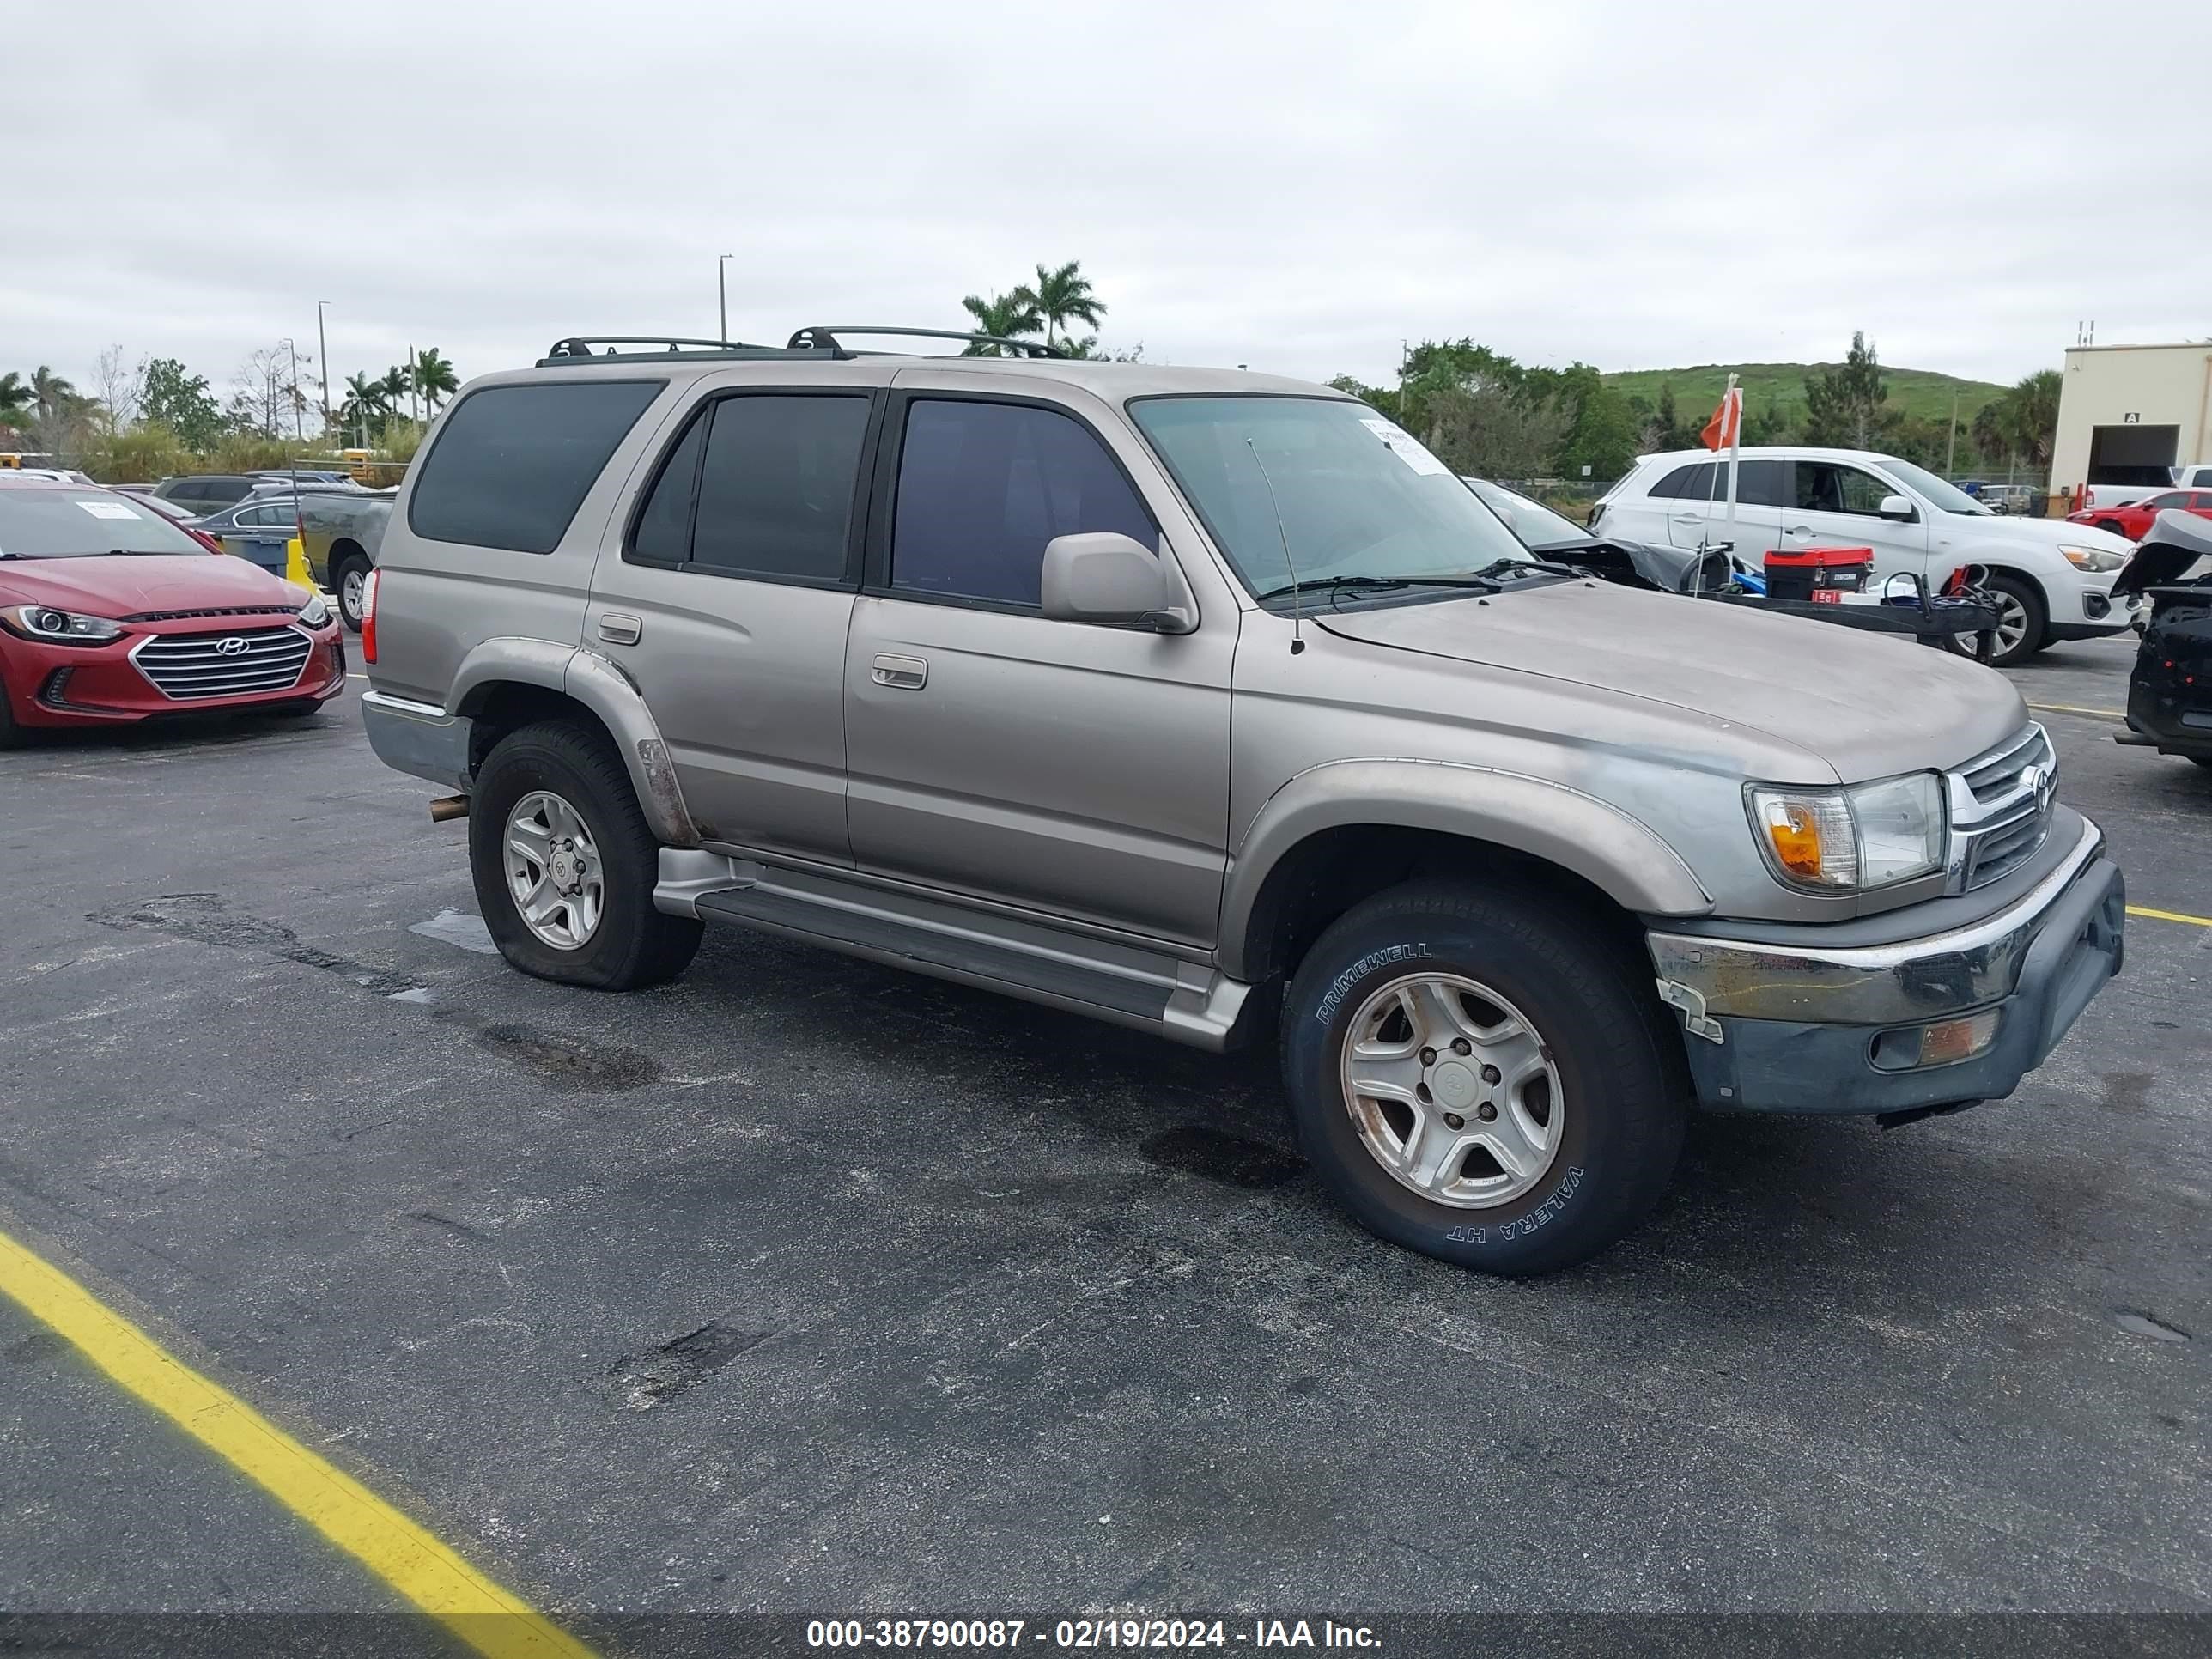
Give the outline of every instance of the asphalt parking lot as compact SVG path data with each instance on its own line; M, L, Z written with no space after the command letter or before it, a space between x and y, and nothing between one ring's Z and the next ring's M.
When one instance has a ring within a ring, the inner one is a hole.
M681 983L619 998L531 981L478 948L462 828L428 823L430 787L375 765L349 696L313 719L69 738L0 757L7 951L0 960L0 1227L556 1620L726 1609L805 1613L1149 1611L2212 1611L2212 1032L2203 1012L2212 926L2134 917L2126 971L2013 1101L1885 1133L1870 1123L1699 1119L1672 1194L1652 1223L1594 1265L1534 1283L1487 1281L1370 1241L1331 1208L1288 1143L1267 1054L1219 1058L770 939L716 931ZM391 1590L0 1297L0 1607L23 1613L389 1610ZM2111 742L2133 643L2063 646L2014 676L2059 744L2066 798L2104 825L2139 908L2212 916L2212 772Z

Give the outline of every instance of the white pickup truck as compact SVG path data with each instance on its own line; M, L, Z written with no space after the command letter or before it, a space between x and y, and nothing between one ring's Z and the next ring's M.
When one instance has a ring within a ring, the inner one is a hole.
M2212 461L2171 468L2171 483L2141 484L2084 483L2072 509L2076 512L2096 507L2113 507L2130 505L2169 489L2212 489Z

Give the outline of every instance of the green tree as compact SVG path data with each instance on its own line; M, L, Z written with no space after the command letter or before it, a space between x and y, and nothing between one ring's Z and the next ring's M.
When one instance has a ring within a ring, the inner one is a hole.
M1635 420L1622 393L1602 380L1595 367L1577 362L1564 372L1559 398L1573 411L1567 435L1558 453L1557 469L1563 477L1579 477L1586 465L1592 479L1612 480L1626 472L1636 454L1638 434Z
M1036 303L1024 287L1012 292L986 300L974 294L963 298L962 305L976 324L977 331L1011 341L1037 333L1044 325ZM962 355L981 356L1019 356L1020 352L1000 345L971 342Z
M142 419L166 428L189 450L205 451L220 437L224 428L224 418L204 377L191 374L178 359L154 359L146 364L140 381L139 404Z
M0 374L0 425L11 425L36 405L36 395L32 386L23 381L18 371L9 371Z
M55 423L75 405L81 404L70 382L55 374L49 366L41 364L34 370L30 383L38 419L42 427Z
M1807 401L1805 441L1809 445L1870 448L1883 428L1887 387L1881 374L1876 351L1861 331L1856 331L1845 363L1836 369L1822 369L1804 380Z
M458 391L459 381L452 364L434 347L424 349L416 355L410 376L411 387L422 396L428 412L434 415L440 399Z
M381 393L387 409L396 411L409 397L413 386L413 379L410 368L404 364L390 367L376 385Z
M1096 296L1091 283L1079 273L1079 261L1070 261L1052 270L1040 264L1036 269L1036 283L1018 285L1008 297L1028 307L1043 323L1047 344L1054 344L1056 337L1067 333L1066 325L1072 319L1095 329L1100 325L1107 308Z

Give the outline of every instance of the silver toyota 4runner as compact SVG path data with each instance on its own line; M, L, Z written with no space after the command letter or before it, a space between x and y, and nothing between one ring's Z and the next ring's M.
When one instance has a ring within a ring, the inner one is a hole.
M387 764L459 790L483 920L514 966L562 984L624 990L678 975L709 920L732 921L1218 1049L1273 1024L1297 1131L1318 1172L1358 1221L1401 1245L1494 1273L1534 1273L1589 1257L1645 1216L1671 1177L1689 1104L1772 1113L1917 1115L2006 1095L2047 1054L2122 960L2124 885L2094 825L2054 801L2055 751L2000 674L1905 641L1613 585L1534 558L1446 466L1375 410L1327 388L1258 374L1050 358L861 353L819 328L781 347L565 341L536 367L474 381L441 418L394 510L368 600L366 727Z

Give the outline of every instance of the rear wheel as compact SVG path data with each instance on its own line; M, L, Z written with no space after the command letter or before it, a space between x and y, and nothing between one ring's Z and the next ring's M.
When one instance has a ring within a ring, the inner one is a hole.
M1990 576L1984 587L1997 603L2000 615L1992 665L2002 667L2016 665L2049 645L2047 608L2040 594L2031 585L2016 577L2002 574Z
M471 872L482 915L495 942L511 964L538 977L592 988L628 990L660 983L680 974L696 953L703 927L697 919L663 915L652 903L659 851L617 755L602 738L563 722L524 727L499 741L479 773L469 816Z
M341 617L349 629L357 634L361 631L366 597L366 583L371 567L367 558L350 554L338 562L332 569L331 578Z
M1369 899L1337 920L1306 956L1285 998L1281 1046L1285 1083L1304 1148L1332 1191L1361 1224L1388 1240L1456 1264L1513 1276L1545 1272L1583 1261L1605 1249L1649 1213L1670 1178L1684 1134L1687 1091L1678 1039L1649 988L1639 988L1609 941L1571 911L1456 884L1414 883Z

